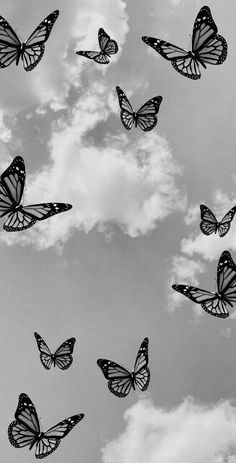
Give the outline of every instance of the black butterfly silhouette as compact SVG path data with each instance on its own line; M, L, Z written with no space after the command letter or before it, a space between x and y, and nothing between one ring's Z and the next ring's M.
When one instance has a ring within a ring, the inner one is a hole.
M136 113L134 111L127 97L121 88L117 86L116 89L121 110L120 114L121 120L124 126L128 130L130 130L134 124L142 129L144 131L149 131L153 129L156 125L158 120L156 115L159 111L159 107L162 101L162 97L160 96L154 97L146 102Z
M15 447L19 448L29 446L30 451L35 445L35 457L39 459L43 458L54 452L59 445L62 438L64 438L72 429L76 424L84 418L84 414L77 414L66 419L60 422L46 431L44 433L41 429L37 413L34 405L28 396L24 393L20 394L17 409L15 413L15 420L9 425L8 432L8 437L11 444Z
M117 53L118 51L118 45L116 41L115 40L111 40L109 35L103 30L105 29L100 28L98 32L98 40L99 46L101 51L77 51L76 54L83 56L87 58L91 59L100 64L108 64L110 56Z
M231 208L225 215L221 220L222 221L218 222L215 216L210 209L206 206L202 204L200 205L201 217L200 228L202 232L206 235L209 235L213 233L217 233L217 230L220 237L224 237L230 229L231 223L233 219L236 212L236 207Z
M44 220L54 215L71 209L72 205L64 203L43 203L25 206L20 204L24 190L25 178L25 166L23 158L20 156L16 156L10 165L2 174L0 178L0 217L8 216L6 221L3 226L4 229L9 232L24 230L34 225L38 221Z
M200 78L201 74L199 64L206 68L206 64L218 65L223 63L227 56L227 44L225 40L222 36L217 34L218 30L216 25L211 15L211 11L208 6L204 6L200 10L194 22L192 38L192 51L187 51L163 40L158 39L153 37L143 36L142 40L160 54L161 56L170 61L175 70L184 76L195 80Z
M213 292L183 284L176 284L172 285L172 288L190 299L194 302L201 305L204 310L211 315L221 318L227 318L229 315L228 306L233 307L233 303L236 302L236 266L229 252L225 250L221 255L218 263L217 272L217 292Z
M51 352L46 343L43 339L39 334L35 332L34 335L36 339L39 351L40 351L40 359L44 367L48 370L53 366L58 366L60 369L65 370L69 368L73 361L72 355L76 338L71 338L67 340L56 350L54 354Z
M137 386L143 391L147 390L150 380L150 371L148 367L148 338L144 338L143 342L141 344L135 361L134 368L131 372L126 369L118 364L110 360L104 359L98 359L97 362L98 365L101 369L105 377L108 381L108 387L111 392L115 395L121 398L126 397L129 393L132 387L135 391L135 386Z
M32 71L42 58L45 50L45 46L44 44L48 39L54 24L59 14L59 10L55 10L44 19L30 36L26 42L21 42L15 32L6 20L0 15L0 68L5 68L14 62L18 66L20 59L22 59L24 68L27 71Z

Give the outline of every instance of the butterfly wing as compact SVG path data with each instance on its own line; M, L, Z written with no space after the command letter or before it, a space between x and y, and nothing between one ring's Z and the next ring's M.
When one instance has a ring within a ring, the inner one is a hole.
M12 28L6 20L0 15L0 68L4 68L8 66L13 62L18 60L20 55L21 42Z
M106 54L100 52L94 51L79 51L75 53L82 56L83 56L87 58L91 59L100 64L108 64L109 62L109 60Z
M66 419L62 421L56 425L52 427L45 432L43 434L36 444L36 448L35 453L36 458L41 459L47 456L56 450L60 443L61 439L65 437L72 429L76 424L84 418L84 414L77 414Z
M135 121L135 114L131 105L127 97L123 91L120 87L116 86L116 90L120 107L121 111L120 114L121 120L124 126L127 130L131 129Z
M229 316L227 306L224 300L220 298L218 294L209 291L194 287L186 285L179 284L179 285L174 284L172 287L173 289L187 297L194 302L200 304L205 311L213 316L216 316L220 318L225 318Z
M218 291L221 295L225 302L232 306L235 301L236 303L236 266L232 258L230 253L228 251L224 251L221 255L218 263L217 272L217 283Z
M216 25L212 17L210 7L205 6L200 9L198 14L194 23L192 39L192 50L196 57L201 63L205 67L204 63L207 63L215 65L222 64L227 56L227 44L225 40L221 35L217 35L218 30Z
M203 234L208 235L213 234L211 233L216 233L218 228L218 221L217 221L215 216L210 209L206 206L202 204L200 206L201 217L200 228Z
M40 335L36 332L34 333L40 354L40 358L41 362L45 369L49 370L51 367L53 363L53 357L51 352L46 343Z
M26 229L34 225L38 221L44 220L56 214L70 210L72 207L72 205L65 203L40 203L42 204L37 204L25 206L22 206L18 209L10 214L7 220L2 227L9 232L21 231Z
M44 19L34 31L30 36L26 42L24 43L24 47L22 53L23 66L26 71L30 71L34 69L37 64L39 63L43 56L45 49L44 43L48 40L50 34L53 26L59 14L59 10L55 10Z
M133 372L134 376L134 381L141 390L144 391L147 389L150 381L150 371L148 367L148 347L149 341L147 337L146 336L140 346L136 359Z
M20 394L17 409L15 413L15 420L9 425L8 432L9 441L13 446L18 448L26 446L32 447L35 443L40 432L40 426L36 410L33 403L27 395L23 393L24 394Z
M98 359L97 362L98 365L101 369L105 377L108 381L108 387L111 392L118 397L122 398L128 395L132 387L132 376L130 372L123 367L116 363L112 361L105 359Z
M153 98L149 100L140 108L136 114L137 121L137 125L144 131L149 131L153 129L157 123L157 118L156 114L158 113L160 104L161 104L162 98L163 97L159 96Z
M98 40L101 51L106 54L110 56L110 55L115 54L118 52L118 45L116 41L115 40L111 40L109 35L105 32L103 28L100 28L98 34Z
M56 351L54 355L55 363L60 369L65 370L69 368L73 361L72 355L76 339L75 338L71 338L67 340L56 350Z
M22 195L24 190L25 178L25 166L23 158L20 156L16 156L10 165L1 175L1 186L4 190L6 195L8 195L9 200L9 204L15 207L19 205L21 201ZM0 196L0 208L1 216L5 215L8 211L6 205L4 211L4 201Z
M230 228L231 224L232 221L236 212L236 207L232 207L227 213L221 220L219 223L218 232L220 237L224 237L226 235Z

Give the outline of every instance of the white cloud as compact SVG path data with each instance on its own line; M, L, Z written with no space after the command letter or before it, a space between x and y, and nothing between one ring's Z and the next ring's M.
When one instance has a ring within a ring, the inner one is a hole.
M102 448L102 463L177 463L215 463L236 462L236 439L235 435L236 423L236 409L227 401L210 406L199 405L189 398L179 406L170 410L155 407L149 400L141 400L125 412L126 428L122 434Z

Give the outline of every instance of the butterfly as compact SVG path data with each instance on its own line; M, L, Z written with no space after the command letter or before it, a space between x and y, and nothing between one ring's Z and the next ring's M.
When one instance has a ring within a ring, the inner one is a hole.
M45 368L45 369L49 370L53 366L58 366L60 369L65 370L69 368L73 361L72 355L76 338L71 338L67 340L56 350L54 354L52 354L46 343L39 334L35 332L34 335L36 339L39 351L40 351L40 358L41 362Z
M158 113L162 98L161 96L154 97L146 102L136 113L134 111L127 97L121 88L117 86L116 89L121 110L120 114L121 120L125 128L129 131L135 123L135 127L139 126L143 131L149 131L153 129L157 123L158 120L156 114Z
M109 35L103 30L105 29L100 28L98 32L98 40L99 46L101 51L77 51L76 54L83 56L87 58L92 59L96 62L100 64L108 64L109 62L110 55L116 54L118 51L118 45L116 41L115 40L111 40Z
M234 207L228 211L226 215L222 218L220 222L218 222L215 216L210 209L206 206L202 204L200 205L201 217L200 228L202 232L206 235L209 235L213 233L217 233L217 230L220 237L224 237L226 235L230 228L230 226L236 212L236 207Z
M40 459L45 457L54 452L59 445L62 438L64 438L72 429L76 424L84 418L84 414L76 414L60 422L46 431L45 433L41 429L37 413L34 405L26 393L22 393L19 397L18 405L15 414L15 420L9 425L8 432L8 437L11 444L15 447L19 448L29 446L29 450L31 450L35 444L35 456Z
M6 221L3 226L4 230L11 232L24 230L34 225L38 221L44 220L54 215L71 209L72 205L64 203L44 203L25 206L20 205L24 189L25 179L25 166L23 158L20 156L16 156L8 168L1 174L0 181L0 217L8 216Z
M184 76L195 80L200 78L201 74L199 64L206 68L206 64L218 65L223 63L227 56L227 44L225 39L221 36L217 34L218 30L216 25L211 15L211 11L209 7L205 6L200 9L194 23L192 38L192 51L187 51L163 40L157 39L158 38L143 36L142 40L160 54L161 56L170 61L175 70Z
M44 19L30 36L26 42L21 42L15 32L6 20L0 15L0 68L4 68L15 62L17 66L22 58L24 69L27 71L32 71L42 58L45 50L44 44L48 39L53 26L59 14L59 10L55 10Z
M229 317L228 306L233 307L233 303L236 302L236 266L229 252L224 250L220 257L217 268L217 292L214 293L206 290L186 285L176 284L172 285L172 288L190 299L194 302L201 305L204 310L211 315L222 318Z
M137 386L143 391L147 390L150 380L150 371L148 367L148 338L146 337L141 344L134 364L134 368L131 373L126 369L118 364L112 361L105 359L98 359L97 362L98 365L101 369L105 377L108 381L108 387L111 392L118 397L126 397L129 393L132 387L135 391L135 386Z

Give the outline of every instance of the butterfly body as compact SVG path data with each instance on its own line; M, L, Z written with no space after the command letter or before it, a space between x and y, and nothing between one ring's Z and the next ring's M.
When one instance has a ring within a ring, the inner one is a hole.
M116 41L111 39L109 35L105 32L103 28L100 28L98 32L98 41L100 49L100 51L79 51L75 53L77 54L86 57L86 58L94 60L96 63L101 64L107 64L109 63L109 59L112 55L117 53L118 51L118 45Z
M173 289L187 297L194 302L201 305L204 310L211 315L221 318L227 318L229 315L228 306L233 307L233 305L236 301L236 266L229 252L224 250L220 257L217 268L217 291L213 292L203 289L194 287L189 285L177 284L172 285Z
M217 34L218 30L216 25L211 15L211 11L209 7L205 6L200 9L194 23L192 38L192 50L188 51L163 40L153 37L143 36L142 40L167 60L169 60L176 71L182 75L191 79L196 80L200 78L201 74L199 64L203 66L206 70L206 64L218 65L223 63L227 56L227 44L225 40L221 35Z
M213 233L218 233L220 237L224 237L228 232L230 228L231 224L236 212L236 207L231 208L219 222L217 220L215 216L211 210L206 206L203 204L201 204L200 207L201 220L200 224L200 228L203 234L208 235L212 234Z

